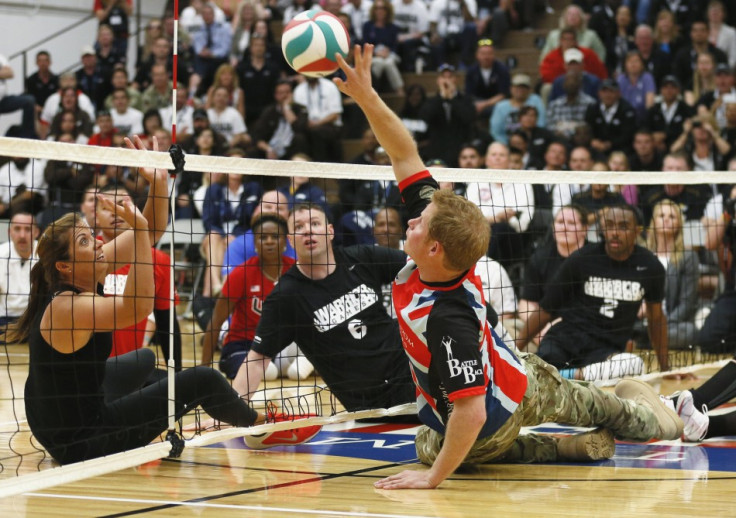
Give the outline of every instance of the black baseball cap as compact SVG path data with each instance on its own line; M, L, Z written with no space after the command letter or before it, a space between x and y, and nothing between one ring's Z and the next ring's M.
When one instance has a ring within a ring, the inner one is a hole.
M619 84L614 79L608 78L602 81L599 89L601 90L606 89L619 91Z
M201 108L199 108L194 110L193 115L193 119L208 119L208 115L206 110Z
M715 72L718 76L718 74L723 74L730 75L732 72L731 68L725 63L719 63L716 67Z
M661 81L661 86L668 84L672 85L678 88L681 88L681 85L679 81L676 76L670 74L665 76L664 76Z
M443 63L437 69L439 73L441 73L446 71L455 72L456 68L452 65L447 63Z

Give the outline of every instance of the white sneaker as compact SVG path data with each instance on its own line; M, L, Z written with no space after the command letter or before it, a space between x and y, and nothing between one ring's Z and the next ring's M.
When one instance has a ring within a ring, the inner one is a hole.
M707 414L707 407L703 404L702 412L696 409L693 402L693 397L690 391L683 391L678 398L676 407L676 411L682 420L684 425L682 440L689 442L699 442L703 440L708 430L709 422L709 418Z

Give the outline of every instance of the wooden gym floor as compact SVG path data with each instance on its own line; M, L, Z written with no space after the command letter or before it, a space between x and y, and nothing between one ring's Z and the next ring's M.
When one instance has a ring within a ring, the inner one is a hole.
M455 474L436 491L380 491L372 488L373 481L407 468L418 468L413 443L414 428L349 422L325 427L309 444L258 451L248 450L240 439L201 448L186 448L180 458L161 460L123 471L0 500L0 516L137 516L358 517L377 518L400 517L486 517L491 513L500 515L537 516L733 516L736 493L736 436L695 445L673 441L642 444L617 443L615 458L594 464L514 465L490 465ZM26 430L21 396L28 361L25 347L9 347L0 383L0 433L3 471L0 480L15 476L17 466L8 457L8 443L18 420ZM703 371L699 381L668 382L656 387L662 394L697 385L711 372ZM24 473L54 467L50 461L31 456L18 469ZM30 451L27 432L14 435L12 445L22 451ZM551 433L576 433L574 429L551 425L537 430Z

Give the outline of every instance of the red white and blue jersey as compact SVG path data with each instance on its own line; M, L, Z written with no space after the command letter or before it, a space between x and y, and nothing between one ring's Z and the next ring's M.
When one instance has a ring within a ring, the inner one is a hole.
M478 438L489 436L496 432L516 410L522 400L527 388L527 378L523 364L495 333L487 319L487 306L484 299L481 281L472 268L456 279L442 283L426 283L422 281L415 263L410 260L397 276L393 288L393 303L400 329L403 347L409 359L413 379L418 391L417 401L419 416L423 423L443 435L455 400L460 398L481 395L485 395L487 418ZM418 216L430 200L431 194L438 186L427 170L423 171L402 182L401 190L411 218Z

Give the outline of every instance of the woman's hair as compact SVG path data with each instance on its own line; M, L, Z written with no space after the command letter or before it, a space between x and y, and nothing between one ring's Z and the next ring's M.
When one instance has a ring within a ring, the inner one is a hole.
M479 208L472 202L448 190L441 189L434 192L431 199L435 207L435 211L428 224L428 237L437 241L442 245L445 253L444 267L461 272L467 270L475 265L480 258L486 254L490 239L490 226Z
M640 61L641 67L640 74L642 75L647 72L645 62L642 56L638 50L631 50L626 53L624 60L624 69L626 69L626 65L630 58L636 58ZM628 70L625 71L628 73Z
M288 224L285 218L284 218L278 214L269 212L265 213L261 213L254 217L251 223L251 229L255 235L263 225L268 222L272 222L277 225L284 236L288 235Z
M254 25L260 19L265 19L265 14L263 6L260 3L249 0L242 0L238 5L237 9L233 17L233 30L243 26L242 14L248 6L253 8L253 15L252 24Z
M712 53L706 51L699 53L697 59L698 59L702 56L706 56L711 60L712 66L710 79L703 77L699 71L697 65L694 67L692 83L693 81L693 92L695 99L699 99L706 91L714 90L715 80L715 73L716 61ZM707 80L710 84L706 84Z
M389 0L376 0L381 1L386 11L386 23L393 23L394 19L394 10L392 2ZM374 22L376 18L375 14L376 8L376 3L375 0L371 7L369 13L369 19Z
M671 41L676 40L679 36L680 28L676 21L676 19L674 15L671 11L663 9L658 13L653 30L653 35L655 42L660 43L662 42L663 35L661 33L659 27L659 21L664 18L668 18L672 21Z
M230 94L239 88L239 84L238 75L235 69L232 65L226 63L219 66L216 70L212 86L212 90L213 94L218 87L224 87L221 83L221 78L224 73L229 71L233 79L232 86L232 90L228 89L228 91Z
M559 21L559 28L562 29L568 26L567 19L567 14L572 11L577 11L581 22L580 26L580 30L583 31L587 29L587 22L586 17L584 11L577 5L573 4L566 7L560 16Z
M615 158L621 159L625 166L625 170L629 171L630 167L630 163L627 156L625 152L619 151L614 151L609 154L607 165L608 164L610 164L610 161Z
M683 234L683 216L680 207L674 202L668 199L664 199L655 205L653 209L651 222L647 232L647 248L655 254L658 249L657 235L655 229L655 222L662 210L664 206L668 206L672 208L678 220L679 230L674 238L675 244L674 250L670 258L673 264L677 265L682 258L685 248Z
M160 114L159 110L155 108L151 108L144 113L143 118L143 125L144 133L148 134L147 133L146 121L150 118L155 118L159 121L158 128L163 127L163 121Z
M78 224L85 220L79 213L68 213L49 225L39 238L37 250L38 260L31 270L30 277L31 287L27 309L16 323L9 325L6 342L26 342L34 319L43 308L47 298L61 283L60 273L56 266L57 261L70 261L70 244L72 240L70 236Z
M411 117L418 116L421 108L427 99L426 90L420 84L414 83L415 84L408 85L405 90L405 101L400 114L401 117ZM414 106L410 104L409 99L414 92L417 91L421 94L421 99L418 105Z

